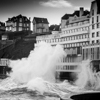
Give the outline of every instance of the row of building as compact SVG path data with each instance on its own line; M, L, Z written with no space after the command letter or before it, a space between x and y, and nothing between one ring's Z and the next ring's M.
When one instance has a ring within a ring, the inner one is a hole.
M84 10L84 8L82 7L79 8L81 9L73 12L75 13L69 14L65 14L61 19L61 32L57 33L59 34L54 34L41 36L37 36L36 40L37 42L36 46L39 42L43 41L48 43L52 45L52 46L56 46L58 44L62 45L64 49L67 54L67 56L63 59L61 60L60 65L57 66L57 70L58 76L56 77L64 78L68 76L68 73L74 72L73 71L77 66L78 65L84 60L90 59L92 64L97 70L98 72L100 69L100 12L98 4L96 1L92 1L94 2L91 2L91 6L90 11Z
M22 16L20 13L20 15L12 17L13 18L8 18L8 19L5 23L1 22L0 23L0 32L2 33L6 31L8 32L12 32L25 31L30 31L31 29L31 19L26 17L27 16ZM48 18L44 18L34 17L32 22L33 24L33 33L44 33L49 32L49 23L47 19Z

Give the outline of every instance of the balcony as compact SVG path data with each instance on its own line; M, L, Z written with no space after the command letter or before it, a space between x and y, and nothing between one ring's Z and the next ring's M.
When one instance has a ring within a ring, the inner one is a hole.
M56 69L57 72L80 72L80 69L77 69L77 67L80 63L81 65L81 62L71 62L69 63L58 63Z
M54 42L50 43L51 45L55 45L60 44L60 45L73 43L85 42L89 41L89 38L84 38L86 39L82 39L72 40L66 41Z
M64 26L66 27L62 29L62 31L74 29L78 28L85 27L89 26L91 24L89 22L79 25L70 25L70 27L66 26Z
M73 36L76 35L85 34L89 33L89 30L85 30L83 31L79 31L71 33L65 33L61 34L61 37Z

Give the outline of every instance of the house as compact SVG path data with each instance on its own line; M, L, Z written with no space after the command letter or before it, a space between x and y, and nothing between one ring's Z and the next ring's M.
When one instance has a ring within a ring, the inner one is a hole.
M8 18L8 20L6 22L6 30L9 31L13 32L18 31L30 31L30 26L31 28L30 24L31 22L29 17L29 20L26 16L22 16L20 13L20 15L12 17L13 18Z
M60 25L51 25L49 28L49 29L52 34L56 34L60 33Z
M33 33L40 33L40 34L44 33L48 33L49 31L49 23L47 19L48 18L44 18L34 17L33 20Z
M0 23L0 33L5 32L6 28L5 27L5 23L1 22Z

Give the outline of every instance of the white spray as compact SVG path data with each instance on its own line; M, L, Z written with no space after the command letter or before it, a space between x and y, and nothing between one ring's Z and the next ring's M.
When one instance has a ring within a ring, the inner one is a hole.
M44 42L39 43L37 46L36 46L34 50L31 51L29 56L27 57L29 58L24 58L20 60L12 61L11 60L10 66L12 69L12 74L11 72L10 77L18 84L27 84L28 87L34 90L33 86L34 87L39 89L40 87L42 91L44 86L43 84L43 80L50 82L55 82L55 75L56 69L56 65L66 54L63 49L62 46L58 45L56 47L52 47L52 46Z

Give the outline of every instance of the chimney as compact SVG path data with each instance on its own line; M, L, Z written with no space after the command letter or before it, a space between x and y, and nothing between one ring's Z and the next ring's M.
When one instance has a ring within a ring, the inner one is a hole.
M82 7L80 7L80 12L79 16L81 17L82 16L84 12L84 8Z

